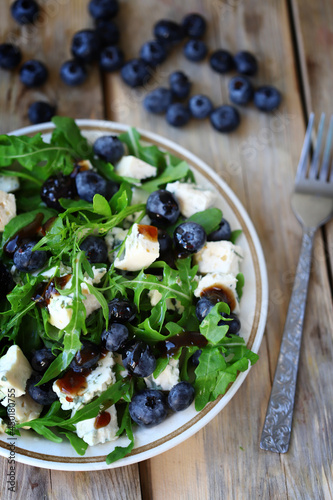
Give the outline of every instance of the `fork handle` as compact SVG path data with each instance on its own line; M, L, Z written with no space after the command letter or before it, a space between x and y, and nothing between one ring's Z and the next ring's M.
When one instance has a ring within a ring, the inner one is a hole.
M310 270L312 250L316 228L304 228L301 250L287 316L281 344L279 356L266 415L259 448L269 451L280 453L284 453L288 451L291 433L297 375L306 302Z

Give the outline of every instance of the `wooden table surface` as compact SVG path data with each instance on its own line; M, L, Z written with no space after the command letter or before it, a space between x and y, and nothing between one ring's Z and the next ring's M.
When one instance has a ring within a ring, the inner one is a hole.
M202 430L182 444L150 460L131 466L98 472L65 473L17 464L17 493L9 493L6 489L7 462L2 458L2 498L51 499L197 499L292 499L317 500L333 498L332 440L333 418L333 322L332 309L333 223L328 224L317 232L306 314L291 445L288 454L273 454L259 449L259 442L275 369L300 246L301 230L290 208L290 195L310 111L333 113L332 77L333 57L333 0L139 0L120 0L121 7L117 19L121 32L121 43L127 58L135 56L143 42L151 38L152 26L159 18L170 18L179 21L186 12L198 11L208 20L207 42L211 50L222 47L234 52L245 48L258 56L260 68L258 74L253 80L255 84L275 84L283 94L283 102L279 110L272 114L259 113L251 106L241 110L242 122L238 131L230 135L219 134L207 123L192 123L180 130L168 126L162 117L149 116L142 108L143 90L134 91L123 85L117 73L102 77L96 66L92 68L87 82L79 88L69 88L60 81L58 73L61 62L68 58L70 39L75 30L93 26L87 11L87 0L42 0L43 17L35 27L18 27L9 15L9 0L3 0L0 6L0 42L9 39L17 41L24 53L24 60L34 57L46 62L50 71L49 82L39 90L27 90L19 83L18 72L0 72L0 128L2 134L28 124L27 106L36 99L46 99L57 104L58 114L81 118L103 118L127 123L160 133L192 151L215 169L230 186L243 203L255 225L266 257L270 291L268 318L259 360L236 395L223 411ZM227 84L231 76L221 76L211 71L207 62L196 64L185 60L180 51L174 50L171 56L156 72L148 88L167 85L167 76L173 69L183 69L193 80L193 93L201 92L210 95L215 105L228 102Z

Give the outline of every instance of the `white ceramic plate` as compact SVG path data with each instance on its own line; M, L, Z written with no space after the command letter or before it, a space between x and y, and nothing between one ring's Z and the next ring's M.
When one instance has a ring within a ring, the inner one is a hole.
M16 460L26 464L50 469L79 471L98 470L132 464L155 456L179 444L202 428L223 409L235 394L248 374L250 370L240 374L224 396L209 404L200 413L196 412L193 405L185 411L171 415L161 424L151 429L138 428L135 432L135 447L130 455L110 466L105 465L105 456L122 442L127 443L127 438L121 438L115 442L89 447L84 457L79 457L68 443L54 443L27 431L22 431L16 442ZM218 192L218 201L216 205L221 208L226 219L230 222L232 229L242 229L243 233L237 242L244 250L245 256L242 267L246 282L241 303L242 334L251 350L257 352L261 343L266 320L268 300L268 289L266 268L262 249L254 227L242 204L224 181L206 164L187 150L169 140L152 133L139 130L143 141L153 144L187 161L193 170L198 184L209 187ZM77 122L85 136L93 143L99 135L117 134L127 130L129 126L111 122L90 120L78 120ZM15 135L33 135L41 131L47 139L54 125L49 123L28 127L11 133ZM3 434L0 443L0 455L9 457L8 442L12 437Z

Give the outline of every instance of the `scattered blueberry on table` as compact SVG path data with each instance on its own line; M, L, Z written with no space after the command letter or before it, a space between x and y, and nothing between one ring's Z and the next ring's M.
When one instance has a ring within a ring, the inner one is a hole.
M88 6L89 12L94 19L99 20L104 19L102 20L107 20L114 17L118 13L119 7L118 0L91 0Z
M21 51L19 47L13 44L7 43L2 43L0 46L0 68L7 69L12 69L16 67L21 62L22 56Z
M179 24L171 20L163 19L158 21L154 26L153 32L156 39L160 40L169 44L174 44L179 42L183 39L185 35L184 28Z
M72 39L71 47L71 51L74 58L78 59L83 62L89 63L97 59L100 53L101 43L98 35L96 31L89 29L84 29L86 30L81 30L75 33Z
M124 63L124 53L119 47L112 45L106 47L101 51L99 64L101 69L106 72L112 72L116 71L122 67Z
M218 49L213 52L210 56L209 62L212 69L220 74L224 74L230 72L234 67L234 60L232 55L228 50Z
M222 105L213 111L210 116L210 120L212 125L217 131L227 133L234 131L239 126L240 122L240 116L238 111L235 107L228 105Z
M120 38L120 34L118 26L111 20L101 19L96 21L96 30L99 36L101 44L104 48L104 46L114 45L118 43Z
M193 117L197 119L203 119L208 117L213 110L213 105L209 97L201 94L193 95L189 100L189 109Z
M88 74L85 65L81 62L75 59L65 61L62 65L60 69L60 76L64 83L70 86L74 86L81 85L87 78Z
M171 91L175 98L182 99L180 100L187 98L190 92L191 86L191 82L187 76L181 71L176 71L171 73L169 77L169 82Z
M253 54L247 51L239 51L234 57L234 61L237 72L244 75L251 76L255 75L258 70L258 65L257 60Z
M197 13L190 13L184 17L181 23L182 26L186 35L187 36L193 39L197 39L203 37L206 31L206 22L203 16Z
M190 39L184 46L183 52L184 52L185 57L189 60L194 62L198 62L204 60L207 54L208 50L206 44L201 40L194 39Z
M43 85L46 81L48 77L48 71L44 63L40 61L32 59L26 62L21 66L20 71L20 79L22 83L28 87L37 87Z
M28 115L29 119L32 124L37 124L47 122L49 122L56 113L56 107L46 102L42 101L36 101L30 105L28 111Z
M152 74L148 64L144 60L140 58L135 58L130 60L124 64L121 70L121 75L124 82L129 86L133 88L144 85L146 83L150 80Z
M248 104L252 100L254 92L253 85L247 77L243 76L234 76L229 82L228 88L229 90L229 97L231 101L236 104L243 105Z
M275 87L266 85L267 86L262 86L257 89L254 94L254 103L256 107L262 111L267 111L265 112L272 111L280 106L281 98L281 94Z
M34 22L37 18L39 13L39 7L38 3L34 0L15 0L12 4L10 8L12 16L16 22L22 25L26 24L30 24Z
M145 42L142 46L140 50L140 57L147 63L152 67L156 67L157 65L162 63L167 57L167 51L163 43L157 40L150 40L152 41Z
M143 104L146 110L152 113L157 114L165 113L172 102L173 98L171 90L163 87L159 87L148 93L144 99Z
M169 106L169 107L166 113L166 119L169 124L175 127L181 127L185 125L189 122L191 115L189 110L187 106L181 103L174 103Z

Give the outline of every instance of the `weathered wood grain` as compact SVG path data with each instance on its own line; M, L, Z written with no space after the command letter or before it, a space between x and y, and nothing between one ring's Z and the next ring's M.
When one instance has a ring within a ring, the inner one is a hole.
M39 59L47 65L50 73L47 83L39 89L25 89L18 79L18 69L11 73L0 69L0 134L29 124L27 116L28 107L34 100L45 100L57 105L58 114L78 118L103 118L103 93L98 66L89 67L89 79L79 87L70 88L60 80L59 71L62 62L70 58L70 41L74 32L85 27L93 27L87 11L87 3L80 0L48 0L40 3L43 7L41 19L32 27L19 28L9 15L8 1L0 3L0 42L10 40L20 46L23 53L23 61L33 58ZM137 465L121 469L91 473L63 473L17 464L17 498L62 500L69 499L95 498L135 500L141 498L138 467ZM6 490L5 478L8 471L7 460L0 459L2 479L1 486L3 499L14 498L14 495Z
M301 230L290 209L290 195L304 135L305 127L286 2L215 2L193 1L152 3L144 0L139 11L131 2L123 2L123 39L132 41L125 48L128 57L134 57L143 41L149 37L153 23L161 17L168 17L179 21L186 12L195 11L203 13L210 23L206 39L210 47L224 47L234 52L246 48L259 56L260 70L254 81L256 85L267 83L275 84L283 93L284 101L278 113L266 116L250 107L242 112L243 122L237 134L225 136L213 132L208 123L192 124L182 130L175 130L166 125L163 118L148 115L142 107L142 91L133 91L123 86L116 75L106 77L107 117L146 128L167 136L196 153L225 178L247 208L257 229L266 254L271 293L266 337L260 350L261 360L253 370L234 400L202 431L178 447L140 465L143 498L161 499L166 493L172 498L324 498L332 486L331 471L326 459L332 455L329 441L331 389L326 387L327 375L324 367L332 355L332 340L324 336L326 330L332 330L331 296L319 294L319 287L329 291L322 239L318 234L316 257L310 286L304 345L301 358L298 395L295 412L295 424L291 450L285 457L259 451L259 440L270 391L298 256ZM194 91L209 94L216 105L227 102L227 85L229 78L215 75L204 62L195 66L174 50L171 56L157 71L146 90L167 84L168 73L176 69L183 69L194 81ZM320 335L328 356L316 356ZM318 447L316 438L318 425L326 437ZM314 394L319 386L324 403L319 411L320 398ZM319 477L327 478L325 483Z

